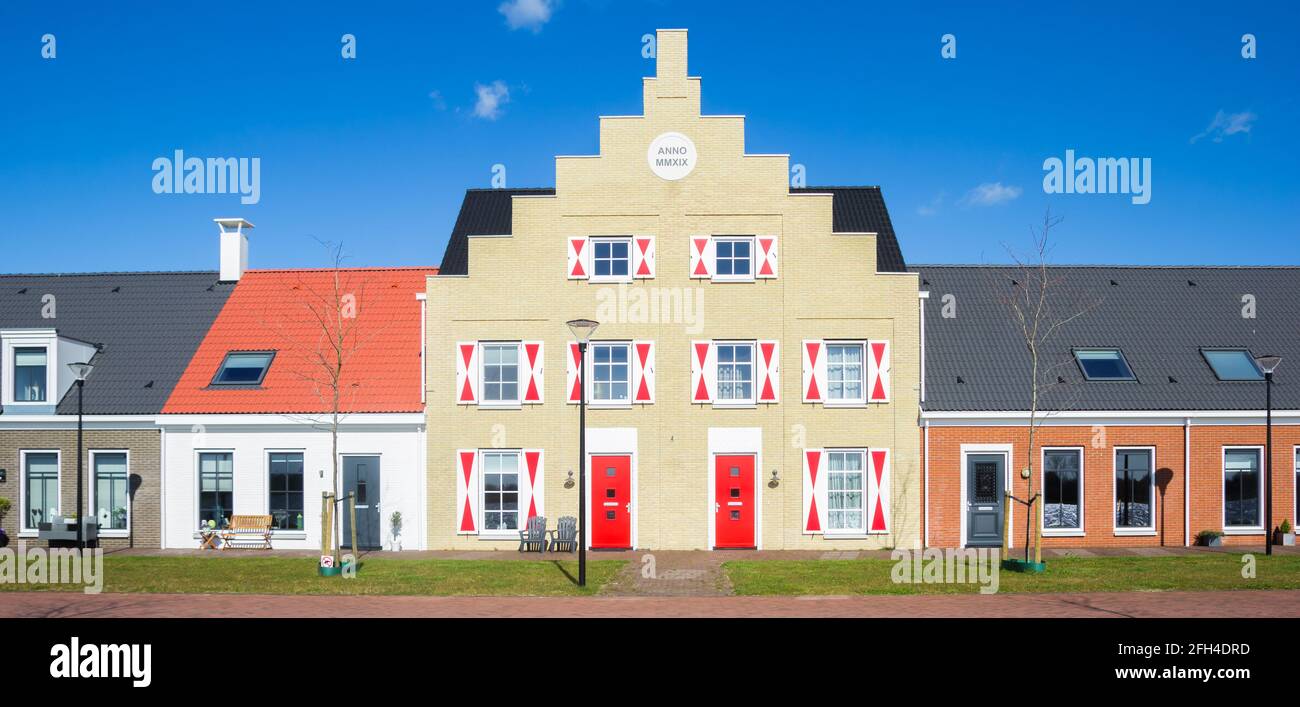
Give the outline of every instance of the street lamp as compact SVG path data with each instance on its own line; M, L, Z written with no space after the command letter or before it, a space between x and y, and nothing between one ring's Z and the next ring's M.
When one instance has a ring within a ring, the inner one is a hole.
M577 341L580 355L577 372L577 383L580 393L579 477L579 496L578 549L579 555L578 586L585 587L585 563L586 498L587 494L586 480L585 437L585 405L586 399L584 370L585 372L585 355L591 335L600 323L587 319L576 319L567 322L568 327Z
M1255 360L1264 373L1266 385L1266 441L1265 518L1266 555L1272 555L1273 534L1272 517L1272 465L1271 430L1271 389L1274 372L1282 360L1281 356L1271 355L1258 356Z
M85 547L84 536L83 466L83 392L85 379L93 369L93 365L85 362L68 363L69 368L74 376L78 392L77 415L77 508L76 516L78 550L83 552Z

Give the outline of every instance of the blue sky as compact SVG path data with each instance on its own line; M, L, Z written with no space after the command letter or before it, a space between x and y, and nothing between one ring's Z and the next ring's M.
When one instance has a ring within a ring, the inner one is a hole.
M1145 264L1300 264L1300 181L1297 177L1300 12L1293 3L1218 2L954 3L711 2L583 0L448 3L318 2L305 9L289 3L13 2L0 7L0 210L4 215L0 272L214 269L218 261L214 216L242 216L258 224L250 242L253 268L326 265L314 238L342 241L353 265L437 264L466 187L488 187L494 163L506 164L509 186L552 186L554 155L595 153L598 115L640 113L640 76L653 74L653 61L641 57L641 36L658 28L690 29L690 71L703 78L704 113L747 115L747 149L754 153L782 152L806 168L809 185L880 184L908 262L1003 262L1007 246L1022 251L1047 205L1064 220L1055 232L1054 262ZM1042 160L1069 150L1091 157L1149 157L1152 165L1150 204L1134 206L1127 195L1044 194ZM188 156L260 157L260 203L244 206L237 195L154 194L152 164L180 148ZM1257 59L1242 59L1242 34L1257 36ZM940 57L942 35L956 36L956 59ZM343 34L356 36L356 59L340 57ZM55 35L55 59L41 57L46 33Z

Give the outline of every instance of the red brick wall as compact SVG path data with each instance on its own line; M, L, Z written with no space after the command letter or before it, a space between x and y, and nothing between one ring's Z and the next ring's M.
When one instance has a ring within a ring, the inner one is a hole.
M1041 426L1036 433L1032 463L1035 492L1041 489L1041 447L1070 446L1083 447L1084 507L1084 536L1044 538L1043 547L1159 546L1184 544L1184 428L1180 426ZM939 547L956 546L960 541L963 507L961 495L962 444L1012 444L1012 461L1008 473L1017 496L1026 498L1028 483L1019 477L1028 460L1028 430L1024 427L997 426L973 427L933 427L929 428L928 544ZM1113 531L1113 457L1115 448L1128 446L1154 447L1156 471L1168 469L1172 474L1163 496L1156 491L1156 536L1119 536ZM1263 426L1193 426L1191 430L1191 542L1202 529L1222 530L1222 454L1224 445L1263 445L1265 435ZM1300 444L1300 426L1274 426L1274 526L1287 517L1295 525L1295 498L1294 445ZM1023 548L1027 515L1023 505L1013 510L1013 543ZM1263 539L1261 535L1225 537L1224 544L1260 544Z

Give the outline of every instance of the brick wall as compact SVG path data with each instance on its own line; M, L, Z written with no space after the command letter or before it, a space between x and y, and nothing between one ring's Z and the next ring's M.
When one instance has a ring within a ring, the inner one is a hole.
M125 548L133 543L135 547L160 548L160 432L156 429L134 430L85 430L84 435L83 490L86 508L90 509L92 476L89 453L94 450L127 450L129 454L129 475L140 475L141 482L134 499L130 524L132 538L104 538L100 545L106 549ZM22 521L20 514L21 475L20 460L22 450L45 451L58 450L60 454L60 511L69 512L76 507L76 431L67 429L47 430L0 430L0 467L6 470L6 481L0 484L0 497L8 498L13 506L4 521L4 527L14 543L18 540Z

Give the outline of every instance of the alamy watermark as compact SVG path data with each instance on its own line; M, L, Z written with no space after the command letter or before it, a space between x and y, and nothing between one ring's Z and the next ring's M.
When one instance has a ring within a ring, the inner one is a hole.
M653 287L629 286L626 282L614 286L600 287L596 293L597 310L595 314L597 321L638 324L681 324L687 334L698 334L704 331L704 288Z
M897 584L978 584L980 593L993 594L998 592L1000 571L1000 548L973 548L949 549L929 548L924 550L895 549L890 554L895 563L891 571L891 580Z
M240 202L246 205L257 204L260 200L260 157L211 157L207 158L185 157L183 150L176 149L171 157L157 157L152 164L153 176L152 187L154 194L241 194Z
M1055 194L1131 194L1131 203L1138 205L1148 204L1151 199L1151 158L1076 157L1074 149L1067 149L1063 160L1055 156L1044 159L1043 168L1046 173L1043 180L1044 193Z
M0 548L0 584L39 585L71 584L84 586L83 591L87 594L99 594L103 588L103 549L90 549L27 547L25 541L20 540L15 547Z

